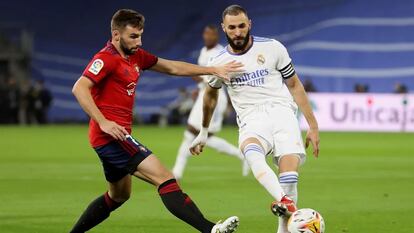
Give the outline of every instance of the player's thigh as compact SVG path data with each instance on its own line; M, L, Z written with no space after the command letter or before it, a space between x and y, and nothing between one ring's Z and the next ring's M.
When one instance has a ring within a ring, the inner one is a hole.
M155 185L153 180L152 180L148 177L144 175L140 172L137 170L132 174L136 177L150 184Z
M300 129L298 121L295 114L292 109L282 106L275 108L275 120L273 136L274 144L274 152L275 160L276 164L280 167L280 163L282 159L287 161L284 164L290 168L293 163L299 158L300 164L304 164L306 157L306 153L304 147Z
M133 138L129 136L126 141L113 141L102 146L96 147L94 148L98 155L102 163L103 168L106 180L112 184L122 184L121 180L125 178L125 176L133 174L135 172L138 165L140 163L148 156L153 153L150 150Z
M260 114L251 114L251 116L245 118L238 121L239 129L239 146L241 151L244 151L245 146L251 143L257 144L261 146L266 154L272 150L273 146L272 124L269 120L265 114L258 113Z
M143 176L148 178L155 186L158 186L166 181L170 179L174 179L174 177L172 174L161 162L154 154L151 154L143 161L138 165L137 169Z
M131 175L127 175L125 176L119 180L114 182L108 182L109 195L114 201L119 202L123 202L129 199L131 192Z

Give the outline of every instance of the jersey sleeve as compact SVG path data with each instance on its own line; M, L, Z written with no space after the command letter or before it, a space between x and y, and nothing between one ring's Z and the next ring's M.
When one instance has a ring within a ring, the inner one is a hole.
M287 50L284 45L277 41L275 41L276 55L277 56L276 61L276 68L281 74L283 78L284 79L288 79L294 76L295 75L295 71L293 65L292 66L292 61L289 55Z
M217 77L213 75L209 75L208 77L207 75L207 82L209 86L216 89L220 89L222 87L223 83L223 81ZM208 63L207 66L213 66L215 65L214 60L214 58L210 58Z
M114 70L116 66L115 62L111 57L110 55L106 54L98 53L89 63L84 71L82 75L88 78L95 83L99 83L100 82L104 79Z
M140 50L136 53L136 57L138 64L138 65L142 70L146 70L150 68L156 64L158 60L158 57L142 49L138 49Z

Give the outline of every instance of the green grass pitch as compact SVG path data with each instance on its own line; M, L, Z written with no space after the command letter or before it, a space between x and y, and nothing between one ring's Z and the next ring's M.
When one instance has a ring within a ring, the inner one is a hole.
M397 233L413 232L414 225L414 134L371 133L321 133L321 155L319 160L309 156L305 165L301 168L299 188L299 207L311 207L321 212L325 219L328 233L350 232L355 233ZM87 130L85 126L70 125L64 126L29 127L0 127L0 233L50 233L67 232L89 202L106 190L106 185L98 158L89 146L87 139ZM240 216L241 223L238 233L275 233L277 221L268 208L272 199L250 174L248 178L241 177L241 162L208 149L200 156L191 158L181 185L210 220L215 221L231 215ZM187 233L196 231L175 218L164 208L154 187L136 179L133 184L132 198L106 221L91 231L99 233ZM134 129L134 136L154 151L167 167L171 168L183 133L183 127L159 128L146 126ZM226 128L219 134L235 144L237 140L237 130L233 128Z

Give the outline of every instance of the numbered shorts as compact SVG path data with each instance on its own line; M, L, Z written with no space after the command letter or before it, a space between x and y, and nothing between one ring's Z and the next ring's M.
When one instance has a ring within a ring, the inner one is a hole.
M109 182L114 182L118 181L124 177L129 174L133 174L136 170L138 165L153 152L146 147L140 143L131 136L127 136L127 139L124 141L120 141L116 140L108 143L108 144L94 148L100 159L102 164L106 180Z
M302 164L305 162L306 156L298 120L297 119L295 111L290 107L277 104L268 104L266 105L262 105L255 107L242 117L238 117L239 133L239 145L244 142L247 138L254 137L260 141L267 154L271 154L273 151L273 158L276 165L283 156L291 154L298 156Z

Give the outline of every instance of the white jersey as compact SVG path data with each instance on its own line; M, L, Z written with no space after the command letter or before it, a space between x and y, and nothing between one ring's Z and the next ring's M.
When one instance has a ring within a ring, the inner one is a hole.
M244 72L233 74L230 81L224 81L214 76L209 76L209 85L214 88L221 88L224 83L227 87L230 98L238 116L242 117L252 111L254 106L261 105L268 103L273 104L280 104L292 108L296 111L297 107L287 87L283 80L292 77L295 73L291 60L285 47L279 42L273 39L257 37L253 37L253 43L249 49L242 54L232 54L226 46L216 57L210 59L209 66L221 65L234 60L240 62L244 65Z
M211 58L212 58L218 55L220 51L224 50L223 49L223 46L219 44L216 45L216 46L210 49L204 46L201 50L198 59L198 65L203 66L207 66ZM209 76L203 75L205 76L199 76L205 81L199 83L199 88L204 88L208 81Z
M202 109L204 92L209 78L208 76L201 76L204 80L198 84L199 92L198 96L192 109L188 119L188 124L194 127L199 130L201 129L202 119L202 115L203 111ZM223 118L223 114L227 107L227 97L224 90L220 90L216 109L213 115L209 128L209 132L215 133L221 130ZM208 49L205 47L202 48L198 59L198 64L202 66L206 66L211 58L217 56L219 52L223 49L223 45L217 44L214 48Z
M198 59L198 64L202 66L207 66L208 63L210 59L218 55L219 52L223 50L223 46L221 44L217 44L216 46L210 49L204 46L200 51L200 53Z

